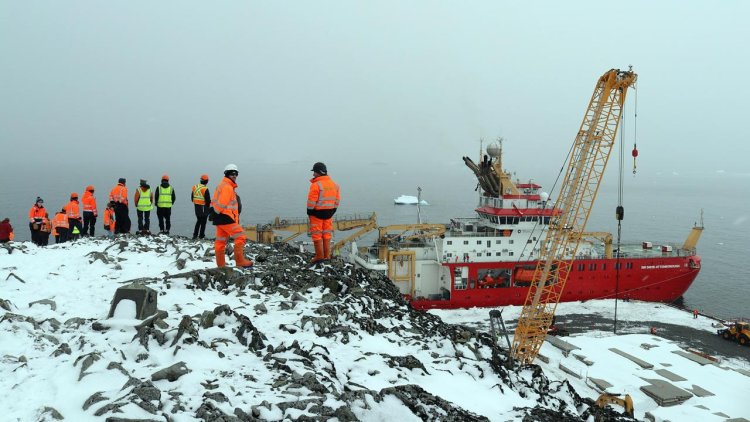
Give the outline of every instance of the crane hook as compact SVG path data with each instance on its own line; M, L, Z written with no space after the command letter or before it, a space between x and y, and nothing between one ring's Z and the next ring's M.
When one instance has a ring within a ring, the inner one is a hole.
M636 172L636 159L638 155L638 152L636 144L634 144L634 147L632 151L633 163L633 173L635 176Z

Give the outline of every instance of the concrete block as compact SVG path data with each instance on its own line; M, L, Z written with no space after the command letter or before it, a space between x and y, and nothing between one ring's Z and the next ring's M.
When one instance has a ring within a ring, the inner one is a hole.
M645 369L652 369L654 364L649 363L616 348L610 348L609 350L624 357L640 366Z
M603 392L612 387L613 385L607 381L602 379L592 377L588 377L588 381L589 379L594 385L598 391Z
M714 396L715 394L698 386L694 384L693 383L692 388L693 389L687 389L691 392L696 396L699 397L707 397Z
M679 350L671 352L673 353L681 356L700 364L700 365L715 364L715 362L695 354L687 352L680 350Z
M650 383L650 385L640 387L640 390L650 397L660 406L671 406L680 404L694 396L689 392L660 379L643 379Z
M686 381L686 379L666 369L658 369L654 371L656 372L656 373L673 382Z
M138 283L133 283L121 287L117 289L112 300L108 316L110 319L114 314L114 312L119 302L124 299L136 302L136 319L144 319L156 313L157 311L157 292L153 289Z
M547 335L545 340L553 346L561 350L562 350L564 356L568 356L571 351L576 350L580 350L580 348L576 346L562 340L555 336Z

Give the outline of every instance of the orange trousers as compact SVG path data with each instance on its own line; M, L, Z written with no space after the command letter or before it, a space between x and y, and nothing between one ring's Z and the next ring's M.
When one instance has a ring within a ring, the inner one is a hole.
M313 242L321 240L328 240L332 238L333 229L332 218L326 219L321 219L313 216L309 216L310 230L310 235Z
M233 239L235 260L239 266L249 261L244 256L244 246L246 242L246 235L244 229L238 223L231 223L233 224L221 225L216 226L215 252L216 256L224 256L227 242L228 240Z

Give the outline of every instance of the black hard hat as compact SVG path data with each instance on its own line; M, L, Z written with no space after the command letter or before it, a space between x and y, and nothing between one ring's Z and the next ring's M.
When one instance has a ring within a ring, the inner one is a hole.
M119 178L118 183L120 183L125 184L126 183L126 179L124 178Z
M326 175L327 173L327 169L325 164L321 162L316 162L313 166L312 170L310 171L313 171L322 175Z

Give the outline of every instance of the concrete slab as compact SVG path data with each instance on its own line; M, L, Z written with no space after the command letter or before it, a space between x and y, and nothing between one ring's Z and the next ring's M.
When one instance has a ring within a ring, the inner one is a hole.
M691 393L676 386L666 381L659 379L644 379L651 384L649 385L640 387L640 390L653 399L658 405L666 407L680 404L694 396Z
M670 363L660 363L661 366L666 367L670 367L673 365Z
M563 355L567 357L570 352L574 350L580 350L580 348L564 341L555 336L546 335L545 340L553 346L563 351Z
M609 348L609 350L624 357L628 359L645 369L652 369L653 365L634 356L627 353L616 348Z
M746 419L741 417L739 418L734 418L728 419L724 422L750 422Z
M613 386L613 385L605 380L597 378L589 377L588 378L600 392L603 392Z
M693 389L687 389L691 392L696 396L699 397L707 397L714 396L715 394L698 386L694 384L693 383L692 388Z
M549 364L549 358L547 356L543 355L541 353L537 355L537 359L538 359L548 364Z
M579 379L582 379L582 375L581 375L575 370L566 366L561 362L558 367L565 372Z
M702 405L697 405L693 407L699 408L705 410L711 410L707 407Z
M656 369L655 372L665 378L666 378L671 381L675 382L682 381L686 381L686 379L666 369Z
M687 352L679 350L671 352L673 353L686 358L700 364L701 365L714 364L714 362L710 360L692 353Z
M729 416L721 412L717 412L713 413L713 414L720 417L729 418Z
M736 371L746 376L750 377L750 371L742 369L736 369Z
M584 356L579 354L573 353L572 355L578 360L588 366L591 366L595 363Z
M647 343L643 343L639 346L642 348L646 350L648 350L655 347L658 347L658 345L655 345Z

